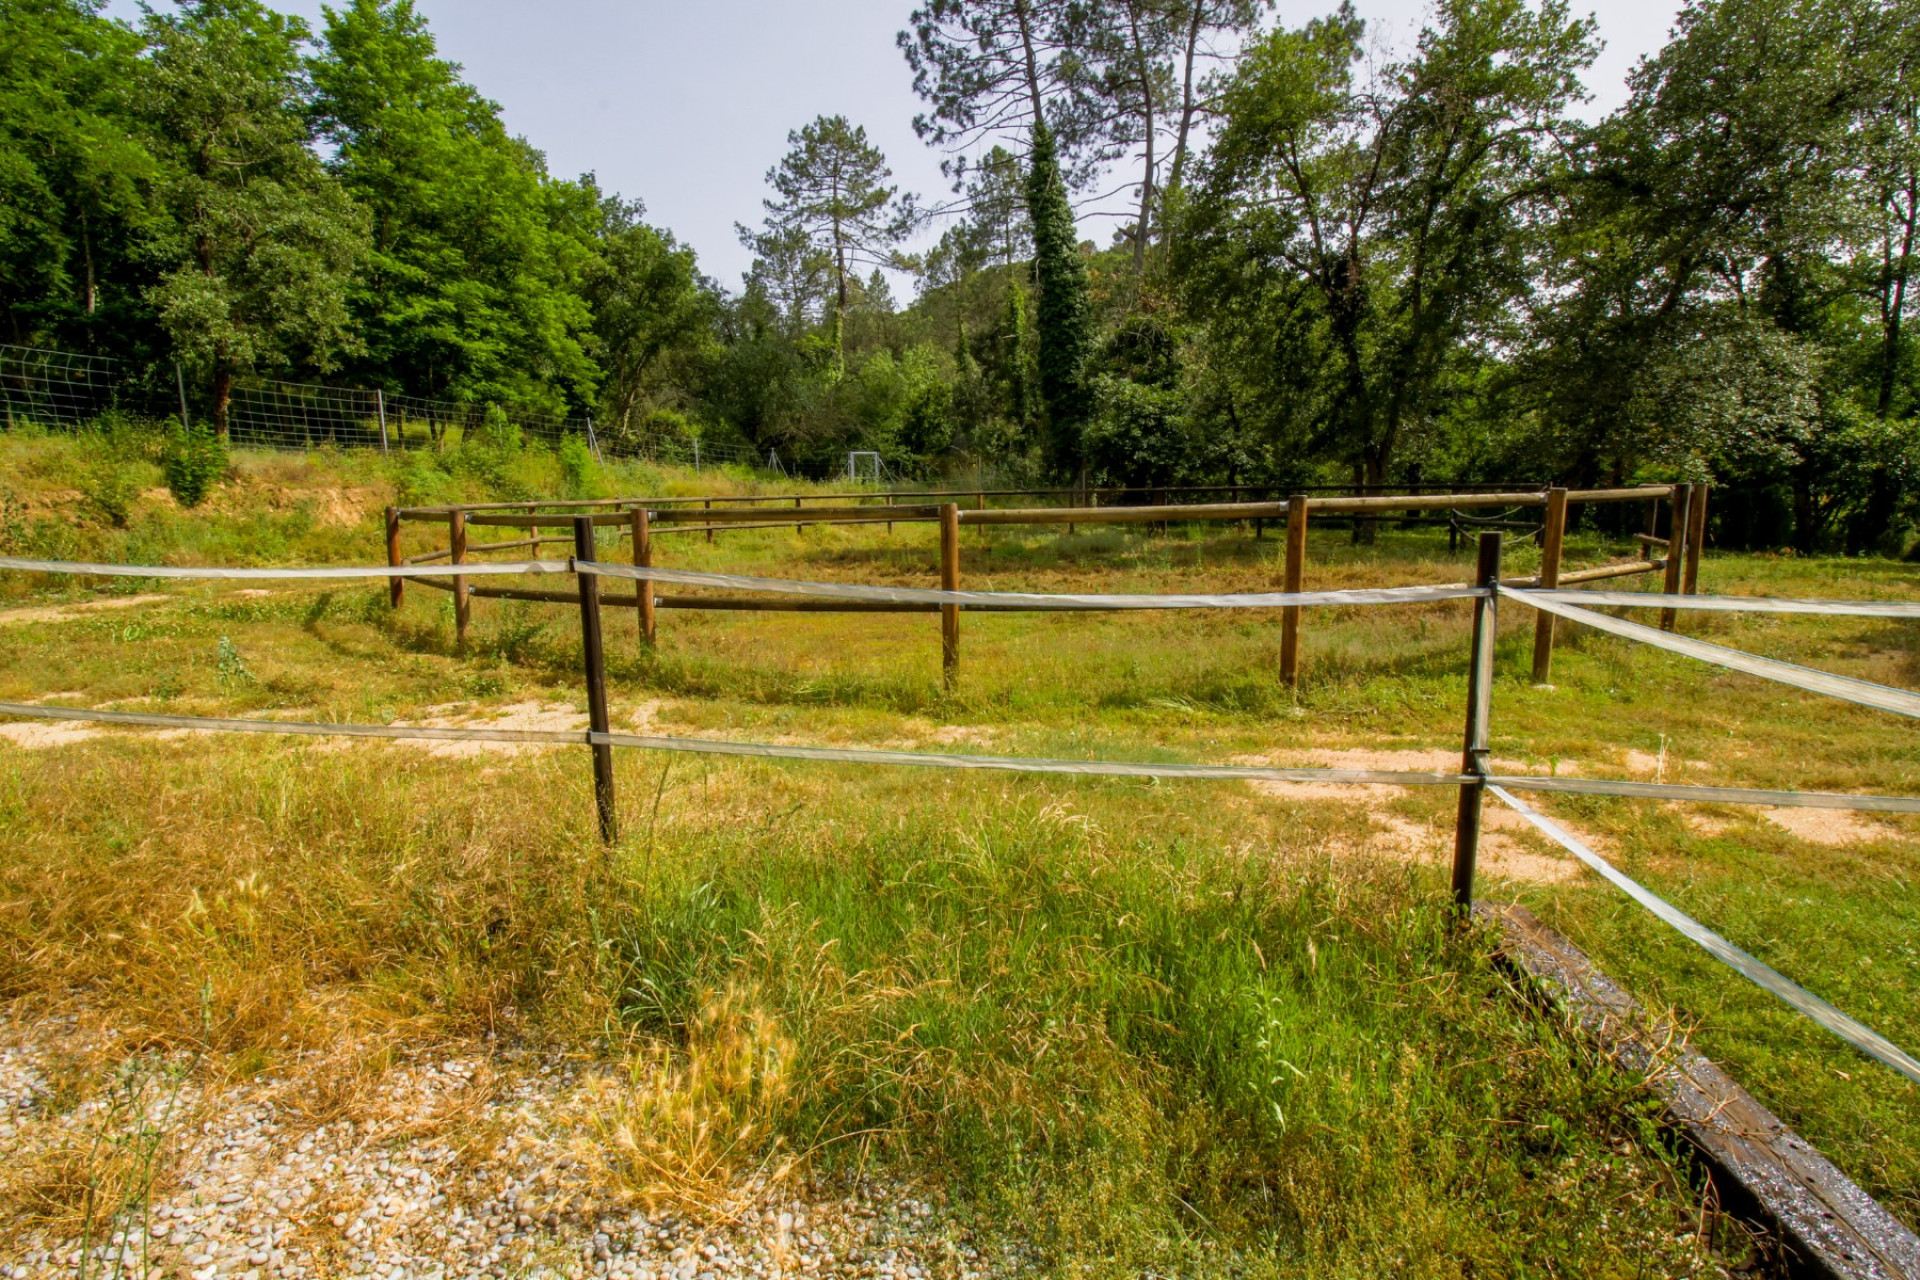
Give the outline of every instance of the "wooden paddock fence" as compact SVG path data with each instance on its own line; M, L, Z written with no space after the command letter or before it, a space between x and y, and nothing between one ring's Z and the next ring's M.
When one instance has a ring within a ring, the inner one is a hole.
M631 498L386 508L387 561L390 565L465 564L484 554L533 551L544 546L576 546L576 522L584 518L628 544L634 566L656 567L656 539L669 534L702 533L807 525L937 524L939 531L938 585L944 590L961 590L961 532L965 526L1148 524L1231 522L1251 525L1258 538L1268 522L1285 523L1281 591L1305 590L1308 524L1329 517L1363 524L1396 513L1406 520L1444 516L1455 542L1463 529L1522 527L1538 539L1542 560L1538 575L1503 579L1503 585L1554 588L1659 571L1665 594L1695 594L1706 519L1708 485L1680 484L1611 489L1419 493L1294 492L1283 499L1248 499L1248 485L1152 490L996 490ZM961 611L1018 611L1016 606L659 593L652 582L636 582L633 593L607 592L601 604L636 609L643 644L655 643L660 610L868 613L940 613L943 679L951 686L959 670ZM1583 504L1645 504L1645 531L1633 535L1642 552L1635 559L1568 571L1562 568L1564 537L1572 510ZM577 605L580 592L472 585L458 572L446 578L417 578L424 585L452 593L458 640L467 640L475 597ZM1282 607L1280 678L1291 687L1299 679L1302 609ZM1543 611L1536 618L1532 679L1543 684L1550 678L1556 620ZM409 522L445 528L446 545L404 556L402 531ZM1065 497L1073 506L989 506L988 498ZM1462 512L1536 510L1538 523ZM1163 499L1191 493L1222 494L1234 501L1172 502ZM474 529L499 530L513 535L476 542ZM401 604L405 580L395 578L390 587L392 605ZM1675 611L1666 609L1660 626L1672 631Z

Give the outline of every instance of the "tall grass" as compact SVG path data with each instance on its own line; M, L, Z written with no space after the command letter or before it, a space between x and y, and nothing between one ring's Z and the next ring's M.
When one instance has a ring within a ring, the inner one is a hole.
M1326 854L1355 817L1342 809L1261 815L1231 845L1214 838L1191 793L1146 787L964 780L931 792L897 777L733 762L665 776L653 761L622 761L629 837L609 855L595 849L577 763L564 752L526 758L491 776L403 749L356 751L211 741L181 752L110 741L9 760L0 788L5 896L25 907L0 919L0 996L36 1002L84 990L135 1044L198 1051L258 1072L354 1033L417 1043L489 1033L632 1056L600 1101L600 1156L612 1181L696 1207L705 1188L748 1171L875 1164L936 1171L983 1216L1031 1240L1062 1274L1448 1274L1573 1268L1594 1275L1686 1272L1704 1266L1696 1204L1632 1083L1517 1004L1481 940L1449 929L1431 876ZM1597 1196L1613 1206L1604 1224L1582 1209Z

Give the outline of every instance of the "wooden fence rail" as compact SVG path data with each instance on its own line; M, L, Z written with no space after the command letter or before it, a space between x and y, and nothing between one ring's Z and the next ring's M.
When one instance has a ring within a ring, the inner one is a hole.
M925 502L926 494L848 494L606 499L388 509L386 523L389 564L467 563L472 555L578 542L579 530L611 529L631 543L634 565L652 566L658 535L795 526L931 523L939 529L938 576L943 589L961 589L960 533L965 526L1028 526L1207 522L1252 523L1257 536L1269 520L1287 523L1281 590L1307 590L1308 530L1314 517L1366 520L1378 513L1423 514L1538 507L1541 571L1534 577L1509 580L1509 585L1563 586L1660 571L1668 593L1695 593L1706 514L1707 486L1682 484L1611 489L1416 493L1293 493L1283 500L1182 503L1163 501L1167 494L1206 490L970 490L948 495L973 501ZM633 595L605 593L601 605L636 609L641 641L653 645L660 609L805 613L940 613L942 678L950 688L958 680L962 612L1015 612L1012 606L968 606L700 594L657 594L653 583L637 582ZM1630 561L1566 572L1562 563L1567 525L1578 504L1647 502L1649 530L1634 537L1648 550ZM456 573L446 579L419 579L424 585L453 592L457 639L466 643L474 598L577 604L580 593L474 584ZM1281 609L1280 679L1289 686L1298 684L1303 610L1289 605ZM445 523L448 545L402 557L401 528L407 522ZM1544 610L1536 619L1532 676L1538 684L1549 680L1556 625ZM1082 505L1000 508L986 506L988 496L1064 496ZM485 543L467 541L472 526L523 530L529 536ZM1100 505L1101 497L1146 495L1162 500L1142 505ZM1217 486L1211 490L1243 496L1254 486ZM398 579L390 590L396 608L403 595ZM1666 538L1658 537L1662 509L1668 513Z

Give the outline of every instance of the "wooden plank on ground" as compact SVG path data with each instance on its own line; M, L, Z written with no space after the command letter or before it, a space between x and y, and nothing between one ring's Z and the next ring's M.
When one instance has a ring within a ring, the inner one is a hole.
M1722 1201L1749 1201L1768 1219L1799 1269L1834 1280L1920 1280L1920 1239L1712 1062L1690 1048L1673 1027L1648 1016L1638 1003L1571 943L1520 906L1481 903L1475 912L1500 930L1504 956L1578 1026L1627 1069L1643 1074L1682 1132L1715 1173L1741 1194Z

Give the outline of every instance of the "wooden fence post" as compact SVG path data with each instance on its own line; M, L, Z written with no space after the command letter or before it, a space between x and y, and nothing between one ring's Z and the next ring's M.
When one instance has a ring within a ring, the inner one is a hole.
M650 648L656 641L655 587L652 581L636 581L636 607L639 633L644 645ZM631 512L632 530L631 534L633 564L637 567L651 567L650 513L644 506L636 506Z
M401 550L401 523L397 507L389 506L385 510L387 558L390 566L398 566L402 563ZM401 605L405 578L393 577L389 579L390 607L396 609Z
M1709 486L1704 483L1695 483L1690 506L1686 555L1680 594L1691 595L1697 594L1697 582L1706 529L1707 505Z
M453 583L457 643L464 647L471 619L471 601L466 576L455 576ZM450 534L450 561L456 565L466 562L467 549L466 516L461 510L449 514ZM535 529L531 531L534 537L539 532Z
M1694 487L1691 483L1673 486L1672 510L1663 579L1663 594L1679 595L1682 582ZM1660 628L1665 631L1674 631L1676 621L1676 610L1669 608L1661 610Z
M583 656L588 698L589 728L594 735L611 733L600 611L599 576L576 572L581 618ZM591 742L597 816L601 841L611 844L617 837L617 817L611 744ZM593 517L581 516L573 519L575 561L593 562L596 557Z
M960 573L960 541L957 503L942 504L940 515L940 569L941 589L945 591L959 591ZM943 681L950 690L956 679L959 656L960 630L959 622L960 612L958 604L941 605L942 630Z
M797 510L802 507L802 498L797 495L794 499L794 505ZM795 529L797 535L803 532L803 527L800 523L795 523Z
M714 530L710 519L706 531L706 540L710 545L714 540ZM713 506L712 499L706 499L703 504L703 509L710 511Z
M1542 534L1542 553L1538 585L1544 589L1552 589L1558 585L1567 515L1567 489L1557 487L1549 489ZM1534 684L1546 684L1549 680L1555 633L1555 617L1544 610L1536 610L1536 622L1532 679Z
M1287 530L1282 590L1289 593L1298 592L1302 589L1306 551L1309 502L1305 494L1293 494L1287 500ZM1298 605L1282 608L1281 676L1283 683L1291 687L1297 685L1301 609Z
M1462 773L1483 776L1487 773L1490 710L1497 617L1497 595L1491 594L1475 600L1462 763ZM1463 915L1472 906L1484 787L1479 781L1460 785L1452 882L1453 903ZM1475 586L1486 588L1498 585L1502 555L1502 535L1495 530L1479 534Z

